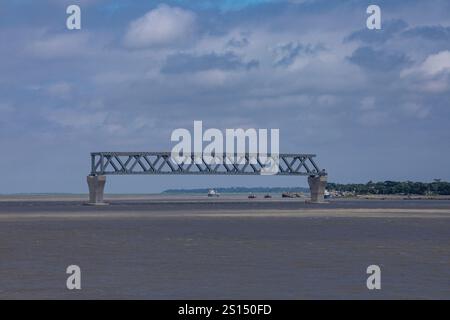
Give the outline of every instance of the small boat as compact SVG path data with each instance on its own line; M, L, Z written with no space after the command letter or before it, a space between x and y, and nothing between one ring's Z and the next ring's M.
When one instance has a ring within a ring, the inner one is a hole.
M219 197L220 195L216 190L212 189L211 188L208 192L208 197Z
M248 198L251 199L257 198L256 197L256 195L252 193L250 194L249 194Z
M285 198L301 198L303 197L303 193L299 192L284 192L283 194L282 192L282 197Z
M287 192L283 192L282 195L283 198L293 198L294 197L291 193Z
M268 199L266 198L271 198L273 197L269 194L265 194L267 195L264 195L264 198Z

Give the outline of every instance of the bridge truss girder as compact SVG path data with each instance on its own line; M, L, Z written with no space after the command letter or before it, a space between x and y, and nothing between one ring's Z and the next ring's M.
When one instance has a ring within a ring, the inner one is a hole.
M204 155L191 154L185 159L190 159L190 163L178 163L174 161L170 152L96 152L91 154L91 176L110 175L132 175L153 174L162 175L166 174L197 175L207 174L220 175L259 175L264 174L265 161L263 156L258 154L254 155L248 154L224 154L217 158L221 160L212 165L209 161L205 161ZM275 175L292 176L321 176L326 175L325 171L320 169L314 160L315 154L279 154L276 158L278 161L278 171Z

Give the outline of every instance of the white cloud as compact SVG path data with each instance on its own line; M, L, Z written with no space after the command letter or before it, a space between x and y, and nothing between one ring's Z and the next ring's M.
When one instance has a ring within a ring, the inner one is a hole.
M445 77L443 78L441 77L440 79L432 80L427 81L427 82L422 85L422 89L427 92L432 93L440 93L448 91L450 86L449 85L448 81Z
M60 110L48 111L45 115L48 120L64 127L68 127L78 129L91 129L96 127L103 126L107 118L108 114L105 112L93 112L74 110L66 108Z
M442 51L437 54L433 55L430 55L424 62L421 67L422 71L427 74L431 75L435 75L442 72L449 72L450 70L450 51Z
M404 70L401 75L403 76L407 76L415 73L419 73L426 76L434 76L444 72L450 72L450 51L442 51L438 53L430 55L420 64L411 68Z
M47 91L49 95L61 98L65 98L66 97L71 93L72 89L71 85L69 83L65 82L59 82L51 84L47 87Z
M175 7L171 7L163 4L150 11L142 17L132 22L129 27L125 37L125 44L130 47L140 48L158 46L163 46L184 43L193 35L195 28L195 14L190 11Z
M41 35L29 45L25 49L26 52L38 57L47 59L58 58L70 58L84 56L92 52L92 43L89 41L90 35L86 33L73 33L68 32L54 35L49 35L45 34Z
M442 51L438 53L430 55L421 63L417 65L402 71L400 76L403 78L411 78L414 82L414 88L423 91L433 93L438 93L447 91L449 87L450 65L450 51Z
M211 70L207 70L199 72L191 77L192 81L196 84L206 87L215 87L222 86L226 84L233 79L233 75L232 75L227 72L222 70L213 69Z
M38 91L43 92L49 96L59 98L67 98L72 93L72 89L73 89L72 85L64 81L61 81L53 83L43 85L39 84L34 84L26 86L27 90Z
M393 120L390 117L388 112L382 111L376 111L370 110L372 111L365 111L357 118L357 122L365 126L371 127L380 126L389 122Z
M419 104L412 102L408 103L407 103L402 106L403 110L407 115L415 117L419 119L423 119L429 116L430 110L429 108Z

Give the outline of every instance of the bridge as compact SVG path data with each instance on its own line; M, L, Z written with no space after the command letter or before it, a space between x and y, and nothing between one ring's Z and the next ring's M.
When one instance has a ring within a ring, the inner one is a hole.
M307 176L311 194L311 202L323 202L327 178L327 172L319 167L314 159L317 155L311 154L280 154L276 156L277 166L275 173L266 172L266 159L273 155L247 154L223 154L219 156L212 154L208 159L206 155L192 153L183 157L184 161L174 161L170 152L93 152L91 156L91 172L87 179L89 190L89 204L104 204L104 188L106 181L106 175L164 175L168 174L173 175L262 175L273 174L281 176ZM215 163L211 161L211 156L221 160Z

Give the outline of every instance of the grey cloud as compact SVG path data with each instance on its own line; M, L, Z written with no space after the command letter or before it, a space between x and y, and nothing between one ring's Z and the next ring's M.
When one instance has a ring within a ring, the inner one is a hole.
M446 27L441 25L428 25L413 27L409 27L407 23L400 19L394 19L383 22L381 30L370 30L366 28L356 31L345 37L344 42L358 41L369 44L383 44L389 40L397 36L404 38L417 38L426 39L432 41L450 41L450 27Z
M185 53L181 53L170 55L167 58L165 63L161 69L161 73L169 74L186 73L204 71L212 69L227 70L249 70L253 68L257 68L260 62L254 59L247 62L245 62L242 58L231 52L221 54L212 53L201 55L196 55Z
M348 59L349 61L363 68L373 71L384 71L398 70L405 66L409 65L411 62L409 58L405 54L401 53L390 53L380 50L376 50L370 47L360 47L354 51L352 55Z
M450 27L446 27L439 25L434 26L421 26L412 28L405 31L402 33L407 37L418 37L429 40L438 41L450 41Z
M356 31L352 33L344 39L344 42L359 41L366 43L383 43L387 41L408 27L408 25L405 21L398 19L394 19L392 20L388 20L382 23L382 30L370 30L366 28Z
M303 54L307 55L311 55L326 49L322 44L316 45L306 44L306 45L296 42L288 42L290 43L283 44L278 46L273 49L275 56L275 66L286 66L290 65L294 62L297 57Z
M247 46L248 46L249 42L250 41L246 38L244 37L240 39L233 38L228 41L226 46L229 47L239 48L243 48Z

